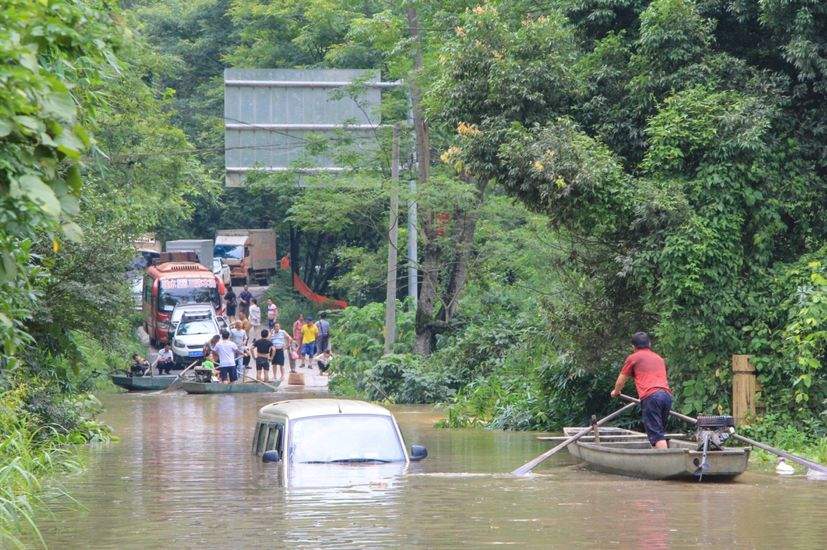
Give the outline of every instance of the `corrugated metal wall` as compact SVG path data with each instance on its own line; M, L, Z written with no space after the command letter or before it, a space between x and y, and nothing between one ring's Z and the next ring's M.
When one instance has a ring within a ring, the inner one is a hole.
M311 70L287 69L226 69L224 74L225 86L225 158L226 182L228 186L243 186L244 174L251 170L282 171L295 168L297 162L310 170L333 171L341 168L325 155L309 157L304 153L308 135L320 134L332 139L345 133L356 141L353 147L368 152L376 149L375 137L372 129L380 124L381 85L379 72L374 70L329 69ZM356 97L342 91L342 84L354 81L367 82ZM309 125L327 125L322 129L312 129Z

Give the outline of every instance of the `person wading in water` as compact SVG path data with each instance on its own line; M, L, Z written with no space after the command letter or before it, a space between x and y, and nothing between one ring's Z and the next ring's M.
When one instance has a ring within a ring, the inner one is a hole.
M644 426L649 440L653 447L661 449L669 448L665 435L667 422L672 403L672 397L667 378L666 365L664 359L650 349L651 343L648 334L644 332L638 332L633 335L631 341L635 351L627 357L611 393L611 397L618 397L629 378L634 378L636 388L640 402Z

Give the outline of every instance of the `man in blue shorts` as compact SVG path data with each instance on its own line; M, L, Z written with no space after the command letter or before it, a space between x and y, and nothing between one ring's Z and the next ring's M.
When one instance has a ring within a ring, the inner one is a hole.
M308 317L301 329L302 337L302 346L301 350L302 360L302 366L305 367L310 368L312 359L316 354L316 342L319 332L318 328L314 322L312 317Z
M238 377L238 373L236 363L236 359L241 356L242 352L236 344L229 339L230 333L225 329L221 331L221 340L214 346L214 353L219 357L219 373L221 382L227 384L237 381Z
M633 353L627 357L611 393L612 397L618 397L629 378L633 378L636 386L643 418L643 423L649 440L652 446L658 449L665 449L669 447L665 435L667 422L672 403L672 394L668 384L666 364L663 358L651 350L651 344L649 336L644 332L637 332L632 337Z

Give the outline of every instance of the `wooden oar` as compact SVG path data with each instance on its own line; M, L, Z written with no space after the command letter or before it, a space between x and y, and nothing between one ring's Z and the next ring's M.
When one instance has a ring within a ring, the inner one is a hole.
M822 473L827 474L827 467L823 465L762 443L733 432L731 437L744 443L761 449L799 464L807 468ZM697 423L696 419L680 413L670 410L670 414L693 425ZM621 399L628 401L632 404L637 403L639 404L639 400L624 394L620 394Z
M567 438L567 439L550 450L545 452L512 472L512 474L521 476L527 474L537 466L559 451L566 447L570 444L591 432L594 427L598 427L615 418L627 410L635 406L635 403L629 403L613 413L599 420L593 425L585 428L576 434Z
M252 377L245 372L244 371L243 376L261 384L266 386L274 391L278 391L277 387Z
M190 365L180 372L168 387L162 390L158 393L165 393L174 387L184 374L188 371L199 362L196 360L190 364Z

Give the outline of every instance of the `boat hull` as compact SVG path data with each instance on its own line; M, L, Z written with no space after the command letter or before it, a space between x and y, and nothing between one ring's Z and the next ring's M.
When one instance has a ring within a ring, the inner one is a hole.
M273 389L258 383L243 383L223 384L215 382L208 383L200 382L183 382L182 389L190 394L216 394L239 393L262 393L275 391Z
M139 376L133 377L114 373L111 377L113 384L130 391L150 391L163 390L170 386L177 376L173 375Z
M575 442L568 446L570 454L582 460L591 468L601 471L635 477L662 480L699 480L695 474L702 460L702 452L696 450L698 444L688 441L670 440L668 449L653 449L644 437L637 441L612 441L610 436L605 441L601 433L601 442ZM709 467L700 479L709 481L733 479L746 470L750 453L750 448L732 448L707 452L707 463Z

